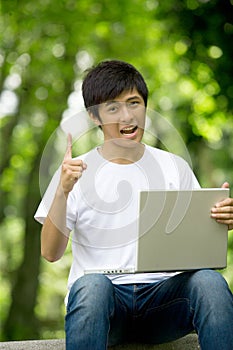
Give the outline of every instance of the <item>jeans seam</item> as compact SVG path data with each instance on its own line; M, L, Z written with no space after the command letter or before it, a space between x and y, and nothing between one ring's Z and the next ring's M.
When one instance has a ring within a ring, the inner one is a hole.
M125 304L123 304L120 298L118 298L117 294L115 292L114 290L114 297L113 295L114 299L114 306L116 303L116 299L117 301L122 307L122 309L123 307L126 313L127 311L127 306L126 308ZM110 315L110 318L113 318L114 316L115 311L115 307L113 307L113 310Z
M190 300L187 298L177 298L177 299L170 301L167 303L165 303L161 305L150 308L147 309L147 312L156 311L156 310L160 311L158 310L163 310L172 305L178 303L176 302L180 302L184 301L188 303L189 307L190 310Z

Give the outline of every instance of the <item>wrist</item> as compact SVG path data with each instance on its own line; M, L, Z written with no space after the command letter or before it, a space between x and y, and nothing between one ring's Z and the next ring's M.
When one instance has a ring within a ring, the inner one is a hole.
M69 191L65 191L62 185L62 183L59 183L56 193L56 197L60 199L67 200L69 193Z

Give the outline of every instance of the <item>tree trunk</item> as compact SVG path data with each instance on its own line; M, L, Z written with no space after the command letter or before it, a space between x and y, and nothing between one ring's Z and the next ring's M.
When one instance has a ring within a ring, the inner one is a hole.
M38 279L40 267L40 225L36 223L33 217L38 204L36 199L40 198L38 180L39 157L37 157L34 168L33 168L28 180L28 191L25 198L24 211L26 226L25 225L24 252L23 260L17 272L16 270L14 285L12 287L12 299L8 315L4 327L4 335L7 340L36 339L39 337L38 330L38 322L35 315L34 309L36 302L38 283Z

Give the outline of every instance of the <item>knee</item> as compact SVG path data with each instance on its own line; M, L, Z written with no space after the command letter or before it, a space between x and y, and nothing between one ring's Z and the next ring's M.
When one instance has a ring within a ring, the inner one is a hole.
M210 286L217 285L221 284L225 286L226 282L222 275L218 272L214 270L204 269L203 270L199 270L193 273L193 281L201 286L202 284Z
M112 284L111 280L104 275L103 274L93 273L94 274L90 274L84 275L75 281L73 285L75 289L76 286L81 286L81 288L96 289L103 288L107 288L111 286Z
M209 298L208 299L212 296L217 298L226 296L227 294L231 294L228 286L227 283L223 277L219 272L212 270L200 270L193 273L191 280L192 285L196 291L197 291L202 294L200 295L205 295Z
M81 277L75 281L71 288L69 295L68 303L71 304L72 300L76 302L79 301L79 303L86 304L90 303L94 306L97 302L99 306L103 302L105 302L112 296L113 292L113 286L111 281L106 276L99 274L89 274Z

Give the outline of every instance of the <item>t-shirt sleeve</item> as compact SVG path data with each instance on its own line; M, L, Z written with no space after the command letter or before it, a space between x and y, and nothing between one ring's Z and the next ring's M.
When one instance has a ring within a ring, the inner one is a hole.
M185 190L200 189L200 185L194 173L189 165L183 158L177 157L176 156L176 160L178 165L179 172L179 176L180 190Z
M60 180L60 176L61 168L59 168L55 173L40 203L34 216L35 220L42 224L44 223L45 219L47 216L52 203L58 186Z

